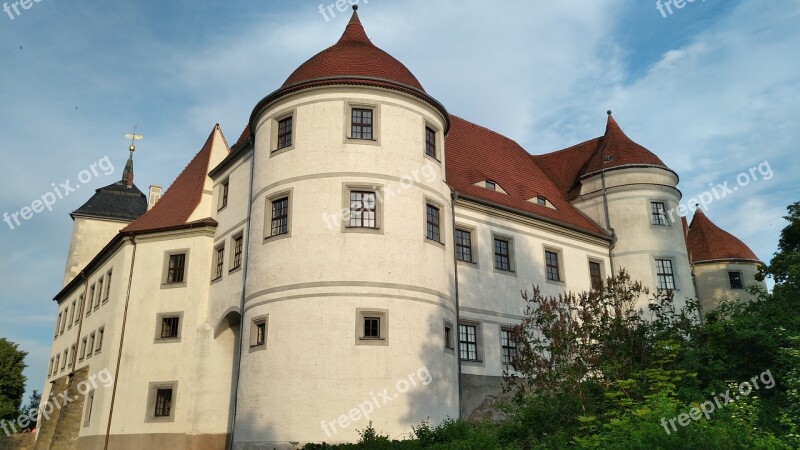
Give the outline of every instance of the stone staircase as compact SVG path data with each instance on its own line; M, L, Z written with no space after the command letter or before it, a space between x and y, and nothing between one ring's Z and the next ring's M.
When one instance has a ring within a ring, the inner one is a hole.
M88 368L83 368L72 375L60 378L54 383L50 400L53 407L48 419L42 417L39 424L39 433L36 441L35 450L78 450L78 440L82 422L83 408L86 398L78 392L78 386L87 380ZM64 398L59 394L64 393L73 400L64 405Z

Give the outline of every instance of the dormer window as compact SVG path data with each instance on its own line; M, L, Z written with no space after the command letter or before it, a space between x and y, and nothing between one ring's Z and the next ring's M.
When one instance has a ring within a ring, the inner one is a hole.
M496 190L496 184L494 181L488 180L486 181L485 182L485 187L490 190Z
M536 200L537 204L544 206L547 206L547 202L546 198L542 197L537 197Z

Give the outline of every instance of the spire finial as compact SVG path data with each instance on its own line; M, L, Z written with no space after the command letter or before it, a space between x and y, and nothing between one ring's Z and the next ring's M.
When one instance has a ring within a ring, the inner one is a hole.
M607 115L611 116L612 114L612 110L608 109L610 110L607 110Z
M135 141L143 139L143 136L135 133L138 125L134 125L133 133L126 134L124 137L131 140L131 143L129 147L129 157L124 169L122 177L122 182L130 189L133 185L133 153L135 150Z
M353 11L357 11L358 10L358 6L359 5L356 4L352 5L352 7Z

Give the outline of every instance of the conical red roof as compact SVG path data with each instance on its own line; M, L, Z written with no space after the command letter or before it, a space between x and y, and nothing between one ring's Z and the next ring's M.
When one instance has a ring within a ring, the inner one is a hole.
M692 263L721 260L746 260L756 262L761 262L751 249L740 240L731 234L721 229L708 219L702 211L698 208L695 213L688 231L687 245Z
M666 165L654 154L642 146L631 140L622 130L609 111L607 125L604 137L602 137L597 150L584 169L582 175L586 175L617 167L631 165L643 165L656 166L668 169Z
M358 14L354 11L352 17L339 41L334 45L316 55L304 63L291 74L282 87L283 88L311 81L340 78L345 79L361 79L365 78L398 83L424 92L423 88L414 75L399 61L371 43L359 19Z

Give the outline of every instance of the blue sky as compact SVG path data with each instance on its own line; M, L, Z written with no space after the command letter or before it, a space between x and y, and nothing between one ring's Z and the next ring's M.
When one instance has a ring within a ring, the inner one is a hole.
M652 151L679 173L685 200L726 181L734 187L737 175L767 161L772 176L757 175L754 181L708 206L707 216L748 243L762 259L769 260L776 247L786 205L800 199L800 159L796 143L800 141L800 1L792 0L772 2L696 0L664 18L651 0L553 1L361 1L359 14L372 41L407 65L430 93L455 114L509 136L533 153L554 151L603 134L608 108L629 136ZM115 166L114 174L93 176L82 188L13 229L0 222L0 281L0 337L8 337L29 352L28 390L42 389L57 310L52 298L60 288L72 224L68 214L87 200L93 190L121 178L128 143L122 138L136 123L144 136L135 155L136 183L144 190L150 183L168 186L203 143L215 123L220 123L230 143L238 137L256 101L279 86L299 64L337 40L349 18L349 11L325 20L316 1L86 1L44 0L19 14L0 12L0 144L5 169L0 192L0 214L17 212L51 189L107 156Z

